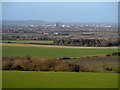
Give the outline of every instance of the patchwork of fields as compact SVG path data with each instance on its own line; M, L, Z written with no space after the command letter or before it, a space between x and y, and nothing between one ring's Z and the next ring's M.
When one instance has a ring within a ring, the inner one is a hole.
M32 71L5 71L7 70L3 71L3 80L2 78L3 84L3 88L117 88L118 86L118 74L116 73L101 73L95 72L97 73L91 72L50 72ZM106 56L106 54L110 54L114 52L118 52L118 48L86 48L80 47L82 48L67 47L69 48L63 47L53 47L47 46L49 47L44 46L30 45L27 46L27 43L25 46L24 44L20 46L20 44L16 45L11 44L10 46L9 44L7 45L3 44L2 48L3 56L17 56L21 57L26 56L35 56L33 57L39 56L44 58L45 57L53 57L57 58L62 57L73 57L77 58L86 56ZM105 63L109 63L114 66L115 68L117 64L117 59L114 63L114 59L113 61L111 57L110 63L108 60ZM94 64L99 64L99 62L95 60L92 60L96 63ZM94 65L92 61L92 64L89 63L89 65ZM91 62L90 60L86 62ZM104 60L102 60L103 64L104 62ZM101 59L99 57L97 58Z

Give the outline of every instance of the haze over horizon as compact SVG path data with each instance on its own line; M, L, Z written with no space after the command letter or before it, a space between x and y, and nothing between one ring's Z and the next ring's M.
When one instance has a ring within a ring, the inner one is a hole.
M64 3L56 2L44 2L46 3L40 2L3 2L2 7L2 20L5 21L10 21L33 20L33 21L38 20L46 21L51 22L63 22L84 23L117 23L118 17L118 3L116 2L88 2L82 3L84 2L76 3L70 3L62 2Z

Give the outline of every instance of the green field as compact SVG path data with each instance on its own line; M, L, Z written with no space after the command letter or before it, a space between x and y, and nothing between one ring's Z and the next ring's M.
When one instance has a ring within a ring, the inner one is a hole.
M68 72L40 72L24 71L3 71L3 88L117 88L118 86L118 74L114 73L91 73L89 72L90 73L85 72L87 73Z
M10 42L13 43L32 43L37 44L35 43L40 44L51 44L55 43L51 40L45 40L47 41L43 40L4 40L1 42L6 43Z
M4 46L4 44L2 48L3 52L3 56L34 56L49 57L75 57L88 56L95 55L93 56L98 55L104 55L114 52L118 51L117 47L116 49L114 48L104 49L100 48L102 49L92 48L57 48L53 47L55 48L49 47L40 47L28 46L30 47L24 46Z
M2 89L2 70L0 70L0 89Z

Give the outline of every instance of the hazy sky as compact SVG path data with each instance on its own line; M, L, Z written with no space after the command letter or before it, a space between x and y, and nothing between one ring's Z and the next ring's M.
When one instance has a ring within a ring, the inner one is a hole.
M84 2L86 3L81 2L77 3L79 2L73 3L72 1L71 3L65 2L62 3L58 2L54 3L54 2L20 2L3 2L2 5L2 19L5 20L38 20L53 21L58 22L56 21L65 22L74 22L91 23L117 23L118 11L118 3L116 2Z

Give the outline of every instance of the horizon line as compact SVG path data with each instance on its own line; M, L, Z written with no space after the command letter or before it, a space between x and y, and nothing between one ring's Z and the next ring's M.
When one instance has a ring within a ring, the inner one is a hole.
M56 22L65 23L119 23L117 22L73 22L61 21L53 21L41 20L0 20L1 21L36 21L49 22L54 22L58 23Z

